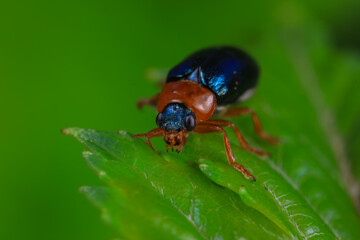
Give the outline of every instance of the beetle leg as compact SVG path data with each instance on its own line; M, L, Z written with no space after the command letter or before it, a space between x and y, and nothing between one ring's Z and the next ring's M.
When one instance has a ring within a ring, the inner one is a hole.
M156 153L156 151L152 144L150 140L151 138L156 137L164 136L164 129L160 128L157 128L152 130L147 133L143 134L137 134L132 137L133 139L136 138L141 137L145 137L147 145L148 144Z
M145 105L153 106L155 107L158 101L158 99L160 95L160 93L157 94L151 98L147 98L139 99L137 103L137 107L140 109Z
M252 178L253 181L256 181L255 177L250 173L240 164L235 162L235 158L231 149L230 143L227 135L225 130L220 126L205 123L201 123L197 125L193 131L197 133L210 133L215 132L224 134L223 135L223 139L227 157L229 163L239 171L247 178Z
M275 144L279 142L279 138L274 137L263 131L260 121L255 111L250 108L244 107L240 108L238 108L226 110L224 113L221 114L224 116L233 116L250 115L252 116L252 120L256 134L261 138L272 144Z
M265 151L259 150L252 147L248 145L247 141L245 139L236 126L236 125L229 121L223 120L209 120L205 122L205 123L217 126L226 127L231 127L235 133L239 142L241 143L242 148L248 151L256 154L260 156L266 156L266 155L270 156L271 154Z

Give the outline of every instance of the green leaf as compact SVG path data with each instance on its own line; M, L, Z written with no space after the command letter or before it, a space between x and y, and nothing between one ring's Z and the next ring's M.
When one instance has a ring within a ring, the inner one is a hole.
M270 238L300 238L318 236L322 239L334 239L336 235L292 185L284 181L285 177L278 173L276 167L251 155L242 152L243 158L254 162L253 167L249 168L257 174L258 182L251 182L225 163L223 150L190 151L188 147L181 155L158 155L140 140L132 140L128 134L124 132L119 135L91 130L75 129L66 129L66 134L75 136L89 148L91 152L85 150L84 155L89 165L111 189L96 189L87 187L82 190L93 202L103 210L105 220L116 228L122 237L133 239L141 239L152 234L156 236L162 236L164 240L170 238L189 239L206 239L218 236L231 239L243 237L247 239ZM190 137L189 145L204 144L208 146L216 146L219 138L212 138ZM213 181L227 188L221 187L210 182L206 176L210 177ZM194 163L199 162L200 166L189 163L186 159ZM238 153L239 149L234 146L234 153ZM247 160L243 165L248 166ZM201 155L201 159L195 157Z
M358 91L353 91L353 89L357 89L360 77L360 60L358 56L348 53L343 53L332 56L332 63L336 70L334 72L329 78L327 84L325 81L321 82L323 90L324 88L326 100L332 108L333 113L336 117L336 121L335 123L338 129L340 136L343 140L344 146L342 146L343 150L347 152L345 156L351 164L351 167L359 182L360 178L360 165L358 160L360 159L360 133L360 109L356 103L360 103L360 95Z
M162 157L154 152L141 140L132 140L128 134L124 132L119 135L91 130L77 129L65 129L66 134L74 136L87 146L91 152L85 151L84 155L89 165L112 190L87 188L82 190L94 203L102 209L104 218L119 231L121 236L131 239L149 239L150 235L157 239L204 239L220 237L227 239L238 239L242 237L249 239L255 239L259 237L270 239L287 239L290 235L282 230L273 222L254 209L245 205L236 194L211 182L200 170L196 164L190 164L182 159L171 156ZM253 232L257 232L255 237Z

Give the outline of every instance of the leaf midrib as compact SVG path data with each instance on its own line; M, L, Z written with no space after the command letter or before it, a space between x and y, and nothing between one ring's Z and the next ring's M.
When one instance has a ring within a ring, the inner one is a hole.
M306 93L309 99L313 104L325 136L326 135L331 148L334 152L335 158L340 169L341 176L344 180L347 192L351 198L354 205L359 215L360 213L360 203L359 192L351 191L351 189L358 189L360 185L355 179L350 168L350 162L346 154L345 147L345 143L336 125L336 119L330 108L326 102L325 97L319 85L319 79L313 66L310 64L311 60L307 53L305 46L298 40L290 40L287 38L285 42L289 53L289 56L299 77L300 82Z

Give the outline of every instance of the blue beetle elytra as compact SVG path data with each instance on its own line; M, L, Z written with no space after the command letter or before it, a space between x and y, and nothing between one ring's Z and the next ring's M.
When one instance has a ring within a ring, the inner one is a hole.
M221 133L223 136L226 153L229 163L242 173L247 178L251 178L255 180L254 176L250 173L241 165L235 162L235 158L232 152L228 137L223 127L231 127L235 133L242 147L246 150L261 156L269 155L267 152L255 149L249 146L237 127L231 121L211 119L215 112L220 112L222 116L228 116L251 115L255 130L259 137L271 143L277 143L278 139L269 135L263 131L256 113L250 108L239 108L227 109L228 106L235 103L244 101L252 95L258 82L259 70L258 66L254 60L247 54L243 51L233 47L223 46L225 47L214 47L201 50L191 55L169 71L165 85L160 93L151 98L139 100L138 105L140 108L144 105L157 105L158 114L156 118L156 123L158 128L152 130L145 134L137 134L132 138L145 137L148 145L155 150L150 141L150 138L164 136L164 140L166 144L166 149L170 148L180 152L185 145L188 134L192 131L196 133L209 133L214 132Z

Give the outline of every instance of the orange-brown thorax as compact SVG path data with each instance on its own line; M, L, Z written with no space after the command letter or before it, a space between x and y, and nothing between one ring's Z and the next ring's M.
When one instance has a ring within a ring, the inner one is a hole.
M197 123L208 120L213 114L215 110L216 104L216 98L214 94L210 90L195 83L190 81L184 80L172 82L166 84L162 90L160 94L157 107L160 113L168 103L183 103L195 114Z

